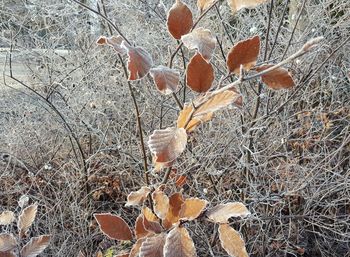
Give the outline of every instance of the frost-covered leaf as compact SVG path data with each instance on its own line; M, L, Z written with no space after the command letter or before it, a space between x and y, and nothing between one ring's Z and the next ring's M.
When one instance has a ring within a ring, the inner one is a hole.
M147 75L151 68L153 64L152 58L151 56L147 51L140 47L134 47L128 44L127 42L123 41L121 45L126 51L128 55L128 64L129 76L129 80L137 80L142 78Z
M15 221L15 214L11 211L5 211L0 214L0 225L8 225Z
M187 5L185 4L180 0L176 0L175 4L172 6L168 13L167 22L168 30L172 36L176 39L181 39L181 36L186 34L189 33L193 25L193 16L191 11Z
M149 187L143 186L138 191L132 192L128 195L127 200L127 204L126 202L125 206L137 206L142 205L151 191L151 190Z
M166 128L168 129L155 130L148 140L148 145L152 153L156 157L155 162L162 162L166 163L170 162L174 160L185 150L187 142L187 134L185 130L181 128Z
M117 52L121 54L122 54L126 53L126 49L121 46L122 41L123 43L123 39L122 37L118 35L119 36L113 36L109 37L101 36L99 37L96 43L99 45L106 45L110 46Z
M21 237L25 236L28 230L33 223L35 219L38 205L35 203L23 209L18 219L18 223L17 226L19 231L20 237Z
M211 209L207 211L207 214L208 218L214 222L219 223L227 223L229 218L234 217L245 217L249 215L250 213L243 203L237 202L232 202L224 204L220 204Z
M180 74L175 70L161 65L159 66L150 70L150 74L152 77L156 85L158 90L162 93L166 95L170 94L177 91L179 86Z
M142 210L143 218L143 224L145 229L150 232L156 233L160 233L162 230L162 228L159 222L159 221L158 217L154 214L150 208L146 207L145 206Z
M144 226L144 218L143 214L140 214L137 218L135 222L135 231L136 239L142 238L148 235L149 233L149 232Z
M162 233L161 234L150 237L149 237L143 242L141 246L140 253L139 257L163 257L163 249L165 244L166 234Z
M182 36L181 39L185 46L191 50L196 49L207 62L209 62L214 52L216 44L216 40L214 36L212 34L210 30L201 27L195 29L191 32L187 34Z
M132 233L128 225L123 219L116 215L114 215L110 213L102 213L100 214L94 214L94 216L98 223L101 231L110 238L116 240L131 240L132 238Z
M201 54L197 53L191 58L191 59L187 67L186 73L187 85L194 91L199 93L203 93L208 91L212 85L212 84L214 80L214 70L211 64L206 61L202 56Z
M262 81L270 88L277 90L282 89L290 89L294 87L295 85L292 75L285 69L280 67L280 68L275 69L261 76ZM263 71L273 66L275 66L271 64L260 66L255 69L259 72Z
M195 247L193 241L185 227L181 227L177 226L171 230L167 236L164 248L164 257L195 257L197 256Z
M44 236L34 237L22 248L21 253L21 257L35 257L43 252L49 244L49 243L51 236L49 235L42 235Z
M180 215L181 220L193 220L197 218L202 212L205 208L208 203L206 200L204 200L197 198L189 198L185 200L181 208Z
M219 233L219 238L222 246L228 254L232 257L248 257L248 254L245 247L245 244L240 234L235 230L227 224L220 224L218 229Z
M169 199L167 195L160 189L158 187L152 194L152 198L154 205L154 209L155 213L160 219L164 219L166 217L169 207Z
M142 243L147 239L145 238L141 238L140 240L139 238L133 246L129 254L129 257L139 257L140 250Z
M15 253L11 251L6 251L8 252L0 252L0 257L17 257Z
M2 233L1 235L0 233L0 252L4 252L11 251L17 246L17 241L15 237L11 234Z
M178 222L180 218L180 214L181 208L184 202L184 200L181 192L180 192L172 194L169 198L169 207L168 212L164 220L163 219L163 224L164 228L168 229L172 227L173 225L174 224Z
M216 0L197 0L197 6L201 13L212 5L215 1Z
M260 46L260 36L255 36L253 37L239 42L232 47L227 57L227 67L229 71L234 73L238 76L240 73L240 66L242 65L244 70L249 71L256 63L258 58Z

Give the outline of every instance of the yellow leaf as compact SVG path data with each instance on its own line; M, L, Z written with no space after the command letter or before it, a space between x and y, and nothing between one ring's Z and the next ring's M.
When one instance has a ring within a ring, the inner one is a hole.
M229 255L233 257L248 257L248 254L245 247L245 244L240 234L235 230L227 224L220 224L219 227L219 238L222 246Z

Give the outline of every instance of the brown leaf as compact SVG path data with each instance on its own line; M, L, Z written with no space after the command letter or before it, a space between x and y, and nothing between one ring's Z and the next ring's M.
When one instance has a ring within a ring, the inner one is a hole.
M118 35L119 36L113 36L109 37L101 36L99 37L96 43L99 45L107 45L113 47L113 49L117 52L121 54L125 54L126 53L126 49L121 46L123 39L122 37Z
M235 230L227 224L220 224L218 229L219 233L219 238L222 246L229 255L233 257L248 257L248 254L245 247L245 244L240 234Z
M137 206L142 205L151 191L151 190L149 187L143 186L138 191L132 192L128 195L127 200L127 204L126 202L125 206Z
M141 246L140 253L139 257L163 257L163 250L166 238L166 234L162 233L161 234L153 236L154 237L149 237L143 242Z
M51 236L49 235L44 235L42 236L30 238L32 239L22 248L20 253L21 255L21 257L35 257L43 252L49 244L49 243Z
M117 255L112 257L130 257L130 254L132 253L120 253Z
M229 72L233 72L238 76L240 73L240 67L242 64L244 70L248 71L256 64L259 53L260 45L260 36L255 36L253 37L239 42L232 47L227 57L227 63L226 61L227 67Z
M5 252L0 252L0 257L17 257L13 252L9 251Z
M211 64L206 62L206 60L198 53L196 53L191 59L187 67L187 72L186 70L187 78L187 85L194 91L199 93L203 93L208 91L212 85L212 84L214 80L214 72L213 68Z
M185 128L189 132L193 131L200 123L208 121L213 117L213 113L219 110L232 104L241 104L241 94L234 90L227 90L217 93L214 91L209 93L203 97L199 97L193 101L193 105L185 105L183 110L180 113L177 122L177 126L180 128Z
M181 36L187 34L191 29L193 25L193 16L191 11L187 5L185 4L180 0L176 0L175 4L172 6L168 13L167 22L168 30L172 36L176 39L181 39Z
M18 223L17 226L19 231L20 237L26 236L25 235L30 227L34 221L36 216L37 210L37 204L35 203L23 209L18 219Z
M173 69L161 65L159 66L150 70L150 74L152 77L156 85L158 90L162 93L166 95L170 94L177 91L178 89L179 82L180 78L179 72Z
M169 207L169 199L167 195L161 190L158 187L152 194L152 198L154 205L154 209L155 213L160 219L164 219L166 217Z
M187 34L182 36L181 39L183 43L188 49L192 50L197 49L198 51L204 59L208 62L209 62L214 52L216 43L216 39L215 38L212 34L210 30L201 27L195 29L191 32Z
M15 237L11 234L2 233L1 235L0 233L0 252L4 252L11 251L17 246L17 241Z
M140 238L142 239L138 239L132 248L129 254L129 257L139 257L140 250L142 243L147 239L145 238Z
M201 13L208 8L213 4L215 0L197 0L197 6L200 11L200 13Z
M207 214L208 218L217 223L227 223L229 218L234 217L245 217L250 214L249 210L242 203L238 202L231 202L224 204L220 204L209 210L208 210Z
M148 140L148 145L153 155L156 156L156 162L162 162L166 163L170 162L174 160L185 150L187 142L187 135L186 131L182 128L169 128L161 130L155 130Z
M129 80L137 80L142 78L147 75L151 68L153 64L152 58L150 54L142 48L140 47L136 47L130 46L127 42L123 41L121 45L127 52L129 58L128 59Z
M110 238L116 240L131 240L132 238L132 233L128 225L123 219L116 215L114 215L110 213L102 213L100 214L94 214L94 216L98 223L101 231Z
M191 220L189 221L196 219L202 212L205 208L208 203L206 200L204 200L197 198L189 198L185 200L181 208L180 215L181 220Z
M187 179L187 177L183 175L180 175L175 182L175 184L176 186L181 188L185 183L186 185Z
M159 220L156 216L152 211L152 210L147 207L144 207L142 211L144 217L143 222L143 224L146 230L150 232L159 233L161 233L162 229L161 225L159 224Z
M184 200L181 192L177 192L179 193L175 193L169 197L169 209L165 219L163 220L163 224L164 228L168 229L172 227L173 225L174 224L178 222L180 218L180 214L181 208L184 202Z
M142 238L148 235L150 232L146 230L146 228L144 226L144 218L143 214L140 214L137 218L135 222L135 231L136 239Z
M186 229L187 228L177 226L171 230L166 238L166 240L164 248L164 257L195 257L197 256L195 247L191 237Z
M0 214L0 225L8 225L15 221L15 216L13 212L11 211L5 211Z
M230 6L233 13L234 13L238 11L243 8L251 8L255 7L260 4L265 2L268 0L227 0L229 5Z
M263 82L269 87L276 90L283 89L289 89L294 87L295 85L294 81L290 73L286 69L282 68L278 68L261 76ZM267 64L262 66L256 67L256 71L260 72L265 70L273 66L275 66L271 64Z

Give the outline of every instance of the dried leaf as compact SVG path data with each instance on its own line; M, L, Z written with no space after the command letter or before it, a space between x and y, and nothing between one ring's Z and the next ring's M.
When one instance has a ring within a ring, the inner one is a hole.
M184 128L190 132L194 130L196 126L203 122L209 121L212 117L214 112L219 110L232 104L241 103L241 94L234 90L228 90L217 93L214 91L205 95L194 100L193 105L185 105L183 110L180 113L177 122L177 126L180 128Z
M146 230L150 232L157 233L161 233L162 229L161 224L160 226L159 220L156 215L152 212L152 210L147 207L144 207L142 211L144 219L143 220L143 224Z
M23 209L18 219L18 224L17 224L20 236L21 237L25 236L25 235L30 227L34 221L36 216L37 210L37 204L35 203Z
M175 185L178 187L182 187L185 183L186 185L187 177L183 175L180 175L175 182Z
M130 46L127 42L123 41L121 45L127 52L129 58L128 59L129 80L137 80L142 78L147 75L151 68L153 64L152 58L150 54L142 48L140 47L136 47Z
M152 77L156 85L158 90L162 93L166 95L170 94L177 91L178 89L179 82L180 78L180 73L175 70L161 65L159 66L150 70L150 74Z
M114 215L110 213L102 213L100 214L94 214L94 216L98 223L101 231L110 238L116 240L131 240L132 238L132 233L128 225L123 219L116 215Z
M149 187L143 186L138 191L132 192L128 195L127 200L127 204L126 202L125 206L135 206L142 205L151 191L151 190Z
M175 4L172 6L168 13L167 22L168 30L172 36L176 39L181 39L181 36L186 34L189 33L193 25L193 16L191 11L187 5L185 4L180 0L176 0Z
M186 229L187 228L177 226L171 230L166 238L166 240L164 248L164 257L195 257L197 256L195 247L191 237Z
M213 4L215 0L197 0L197 6L200 11L200 13L201 13L208 8Z
M107 45L113 47L113 49L117 52L121 54L125 54L126 53L126 49L121 46L122 41L123 43L123 39L122 37L118 35L119 36L115 36L107 37L103 36L99 37L96 43L99 45Z
M248 257L248 254L245 247L245 244L240 234L235 230L227 224L220 224L218 229L219 233L219 238L222 246L229 255L233 257Z
M0 252L0 257L16 257L16 256L13 252L9 251L5 252Z
M170 162L174 160L185 150L187 142L187 135L186 131L182 128L169 128L161 130L155 130L148 140L148 145L153 155L156 156L156 162L162 162L166 163Z
M239 76L240 73L240 66L242 65L244 70L248 71L256 64L259 53L260 45L260 38L259 36L255 36L253 37L239 42L232 47L227 57L227 67L229 72L232 72Z
M269 87L276 90L283 89L289 89L294 87L295 85L294 81L290 73L286 69L282 68L277 68L272 71L265 74L261 76L263 82ZM263 71L273 66L275 66L271 64L267 64L269 65L265 65L257 67L256 66L256 70L259 72Z
M8 225L15 221L15 216L13 212L11 211L5 211L0 214L0 225Z
M22 249L20 253L21 255L21 257L35 257L43 252L49 244L49 243L51 236L49 235L42 235L44 236L34 237L22 248Z
M160 189L156 189L152 194L152 198L154 205L154 210L156 214L160 219L164 219L166 217L169 207L169 199L167 195L161 190Z
M207 205L209 203L205 200L204 200L197 198L189 198L185 200L181 208L180 214L181 220L190 220L190 221L195 219L200 215Z
M129 254L129 257L139 257L140 249L142 245L142 243L147 239L145 238L140 238L142 239L138 239L132 248Z
M11 251L17 246L17 241L15 237L11 234L2 233L1 235L0 233L0 252L4 252Z
M187 34L182 36L181 39L184 45L190 50L197 49L198 51L204 59L208 62L209 62L214 52L216 43L216 39L215 38L212 34L210 30L201 27L195 29L191 32Z
M268 0L227 0L229 5L230 6L233 13L234 13L238 11L243 8L251 8L255 7L260 4L265 2Z
M178 222L180 218L180 214L181 208L184 202L184 200L181 192L177 192L179 193L175 193L169 197L169 209L166 217L163 221L163 224L164 228L168 229L172 227L173 225L174 224Z
M119 253L118 255L112 257L129 257L131 253Z
M144 218L143 214L140 214L137 218L135 222L135 231L136 239L142 238L148 235L149 233L144 226Z
M245 207L243 203L237 202L230 202L232 203L220 204L209 210L208 210L207 214L208 218L217 223L227 223L229 218L234 217L245 217L250 214L249 210Z
M203 93L208 91L212 85L212 84L214 80L214 70L211 64L206 61L199 53L196 53L191 59L187 67L187 72L186 70L187 78L187 85L194 91L199 93Z
M96 254L96 257L103 257L103 255L102 251L99 250Z
M166 238L166 234L162 233L161 234L151 237L149 237L143 242L141 246L140 253L139 257L163 257L163 250L165 243Z

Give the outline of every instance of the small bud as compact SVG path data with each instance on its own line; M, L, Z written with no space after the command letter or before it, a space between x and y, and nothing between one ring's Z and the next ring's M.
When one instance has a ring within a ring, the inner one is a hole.
M321 42L324 38L325 37L316 37L318 38L314 38L310 40L305 44L304 45L302 49L306 52L307 51L309 51Z

